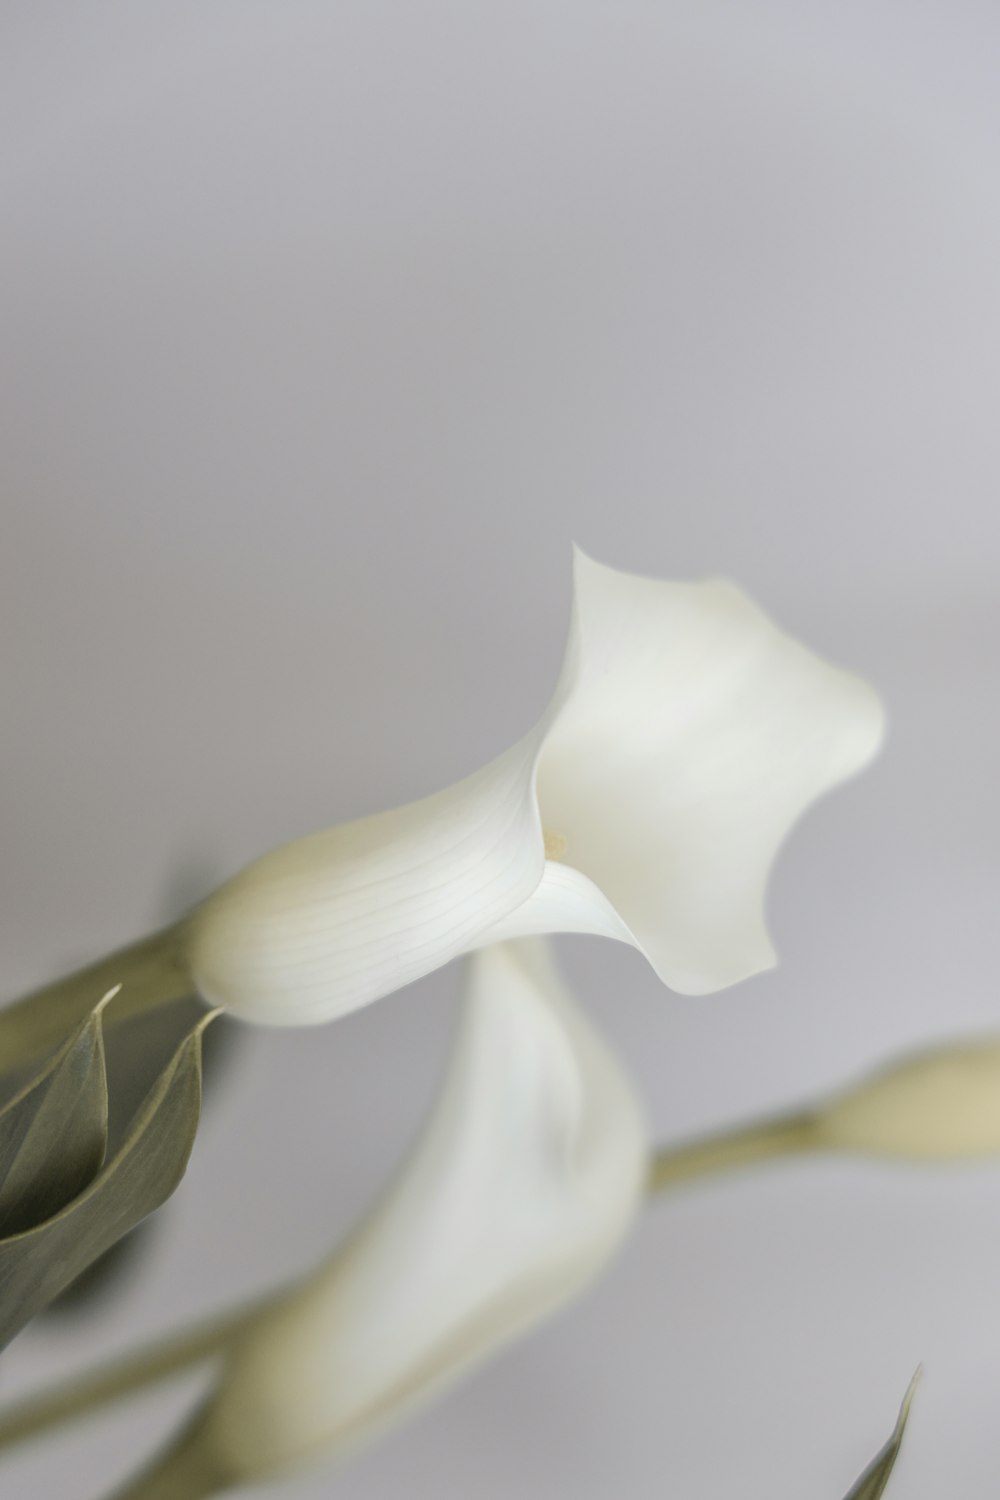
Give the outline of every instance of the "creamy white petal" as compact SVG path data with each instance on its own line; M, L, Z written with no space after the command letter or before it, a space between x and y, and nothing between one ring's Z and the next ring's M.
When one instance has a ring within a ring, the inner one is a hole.
M728 582L667 583L618 572L577 553L574 620L560 705L541 748L536 781L542 824L559 835L563 861L587 876L604 900L594 904L595 930L606 930L609 902L664 981L676 990L695 994L723 987L771 965L775 959L764 918L767 875L782 840L809 803L868 763L881 743L884 717L877 697L866 682L823 661L775 626L745 594ZM571 929L579 931L585 920L578 900Z
M202 996L246 1019L263 1024L298 1025L333 1020L436 969L478 942L481 932L526 900L542 879L544 852L534 789L534 766L546 721L478 773L426 799L288 843L257 860L208 899L191 918L187 949L193 977Z
M624 1238L641 1205L648 1162L648 1138L635 1095L619 1066L568 995L541 944L526 942L484 950L467 961L468 994L456 1044L440 1096L414 1151L396 1181L335 1258L254 1323L228 1356L215 1392L148 1494L168 1494L170 1475L193 1463L233 1479L262 1477L353 1446L577 1295L596 1277Z
M596 935L639 946L633 934L599 888L585 875L570 866L550 860L545 863L541 881L527 900L482 933L477 940L477 947L518 938L556 933Z

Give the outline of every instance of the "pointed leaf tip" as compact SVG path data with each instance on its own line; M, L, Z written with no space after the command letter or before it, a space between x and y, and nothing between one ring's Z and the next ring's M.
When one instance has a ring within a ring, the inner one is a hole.
M123 982L120 981L105 992L98 1004L96 1008L99 1011L112 999L116 997L123 988Z
M844 1500L879 1500L885 1491L900 1451L915 1391L923 1372L923 1365L917 1368L904 1396L895 1427L887 1442L847 1495Z

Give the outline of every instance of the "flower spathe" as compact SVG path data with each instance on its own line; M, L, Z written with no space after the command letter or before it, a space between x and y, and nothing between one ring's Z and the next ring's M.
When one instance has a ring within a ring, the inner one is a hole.
M884 719L878 699L866 682L823 661L778 628L742 591L727 582L666 583L606 568L577 552L571 634L557 690L542 720L528 735L478 773L424 800L290 843L255 862L208 900L192 919L188 951L193 974L205 997L257 1022L307 1025L347 1013L486 943L537 932L587 932L613 937L639 947L668 986L688 994L716 990L770 966L775 959L763 916L767 875L784 836L809 803L866 765L879 747Z
M614 1255L642 1205L648 1162L648 1139L639 1103L618 1064L566 991L542 941L523 941L484 950L467 959L466 996L450 1063L432 1112L401 1172L333 1259L255 1316L225 1355L215 1387L179 1441L128 1496L181 1495L189 1476L210 1476L218 1488L266 1477L353 1447L582 1292Z

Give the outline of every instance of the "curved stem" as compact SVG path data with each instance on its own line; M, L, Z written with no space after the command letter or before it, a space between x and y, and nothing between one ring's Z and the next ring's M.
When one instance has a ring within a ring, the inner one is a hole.
M51 1427L76 1419L105 1404L137 1394L148 1387L222 1353L229 1342L259 1311L262 1304L256 1303L189 1330L174 1338L156 1342L100 1369L14 1406L0 1416L0 1449L15 1445Z
M184 928L175 925L34 991L0 1011L0 1074L37 1061L85 1018L108 990L121 983L122 991L113 999L104 1017L108 1025L189 995L194 989L184 953Z
M677 1147L666 1148L656 1153L651 1160L647 1192L653 1196L688 1182L786 1156L825 1149L818 1111L803 1110L711 1136Z

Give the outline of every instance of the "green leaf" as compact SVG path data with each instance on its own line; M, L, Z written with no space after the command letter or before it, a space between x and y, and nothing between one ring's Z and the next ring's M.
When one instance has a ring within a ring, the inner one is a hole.
M7 1344L26 1323L115 1242L169 1197L183 1176L197 1130L201 1095L201 1035L215 1013L209 1014L184 1039L138 1111L118 1151L79 1196L42 1224L0 1241L0 1348Z
M109 995L98 1005L37 1078L32 1079L0 1112L0 1236L9 1237L51 1217L87 1187L99 1170L105 1157L108 1129L108 1099L101 1013Z
M194 997L106 1029L105 1037L111 1102L111 1150L115 1149L124 1127L182 1037L205 1015L204 1005ZM118 1288L123 1278L136 1275L141 1269L144 1252L155 1242L162 1216L157 1214L117 1241L106 1253L97 1259L45 1310L45 1317L85 1317L101 1306L106 1297ZM245 1031L241 1024L223 1013L204 1034L202 1050L202 1109L217 1095L220 1072L224 1074Z
M921 1372L919 1368L912 1379L902 1403L896 1425L887 1442L847 1495L844 1500L879 1500L886 1488L900 1450L914 1394Z

